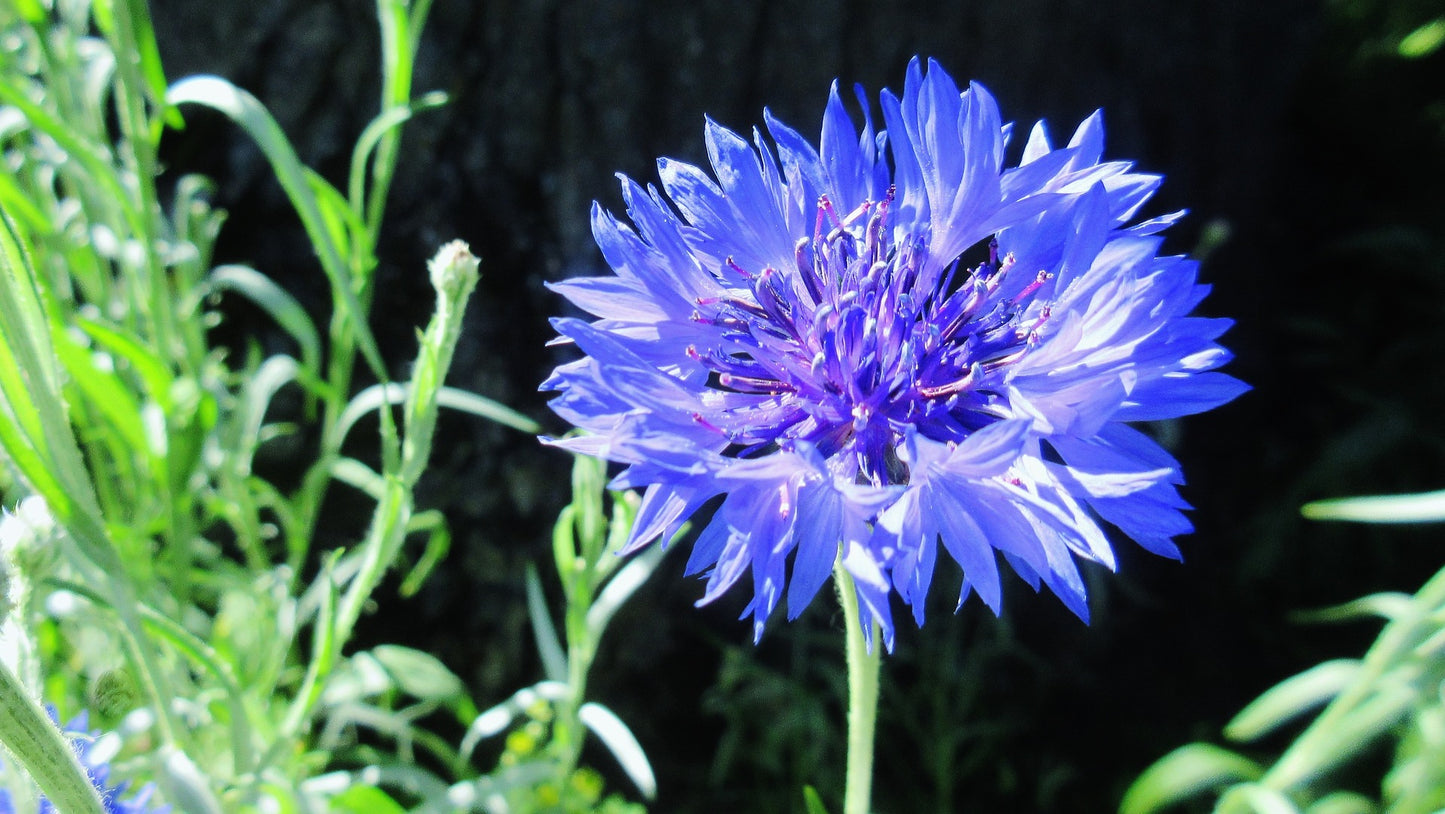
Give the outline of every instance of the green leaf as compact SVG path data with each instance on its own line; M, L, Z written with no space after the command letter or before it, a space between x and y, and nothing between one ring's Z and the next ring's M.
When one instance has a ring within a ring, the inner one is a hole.
M811 786L804 786L803 793L807 814L828 814L827 810L823 803L821 798L817 791Z
M302 685L293 699L281 728L281 736L272 748L273 752L309 722L312 713L325 688L325 680L330 674L340 648L336 626L339 589L334 574L336 564L344 552L335 551L328 555L311 589L320 593L320 606L314 623L311 656Z
M239 405L229 429L233 436L226 439L227 453L240 475L249 475L255 452L262 442L262 430L267 410L276 393L287 384L296 380L298 367L294 359L284 355L275 355L266 359L246 380L240 394Z
M427 532L427 541L422 555L412 569L406 574L397 592L405 598L415 594L430 573L446 556L449 550L452 538L443 514L435 509L414 514L408 521L407 534Z
M15 7L26 22L34 25L38 25L45 21L46 13L45 9L38 0L15 0Z
M165 103L166 82L159 51L148 11L147 3L127 3L124 8L131 24L131 37L149 98L159 107L167 125L180 128L183 124L178 112Z
M478 395L450 387L442 387L437 392L437 403L442 406L483 417L528 433L539 433L541 428L534 421L504 406ZM411 384L388 383L369 386L356 394L349 403L338 420L337 438L343 441L357 420L378 408L383 404L396 405L404 403L411 388Z
M335 246L352 246L352 236L360 234L364 228L341 193L323 177L309 168L303 167L305 178L315 198L322 222ZM362 270L370 270L374 265L374 259L367 255L360 264ZM358 292L365 288L365 283L358 279L352 279L353 288ZM353 263L352 271L357 271L357 264Z
M1246 810L1260 814L1300 814L1298 807L1286 796L1276 789L1252 783L1232 787L1221 799L1217 811L1237 811Z
M67 156L80 164L87 178L100 186L99 194L112 201L124 211L128 224L139 227L145 218L138 212L131 193L118 177L116 169L111 165L107 151L84 140L79 131L34 102L30 92L4 74L0 74L0 103L16 107L29 125L51 137ZM144 234L144 228L136 229Z
M344 814L405 814L406 810L387 794L374 786L353 785L330 800L329 811Z
M1125 793L1119 809L1120 814L1149 814L1181 801L1234 784L1253 781L1262 776L1263 770L1258 764L1234 752L1205 743L1195 743L1178 748L1146 769Z
M169 800L178 810L193 814L222 814L219 801L210 787L208 778L187 754L172 745L161 745L154 756L157 764L157 780Z
M529 615L531 619L536 644L548 679L555 681L566 681L568 676L567 656L559 639L548 610L540 581L535 566L529 562L526 572L526 585Z
M1304 622L1329 623L1351 621L1371 617L1378 617L1390 621L1399 618L1413 607L1414 597L1400 592L1382 592L1363 597L1346 603L1315 610L1302 611L1292 614L1292 618Z
M393 131L417 113L444 105L448 100L446 94L438 91L426 94L408 106L393 107L384 111L371 121L358 138L353 150L348 185L348 193L357 213L364 213L365 182L366 166L373 150L384 136Z
M134 337L102 322L78 316L77 322L80 328L98 344L130 364L150 397L168 415L171 410L171 389L174 377L166 362L157 352L143 344Z
M355 459L342 457L335 460L330 469L330 473L335 479L358 489L379 502L385 498L386 483L384 478L365 464Z
M298 343L302 363L315 378L320 379L321 344L318 331L300 304L286 291L269 278L252 268L239 265L221 265L212 270L209 279L212 289L218 291L234 291L244 296L263 310Z
M173 105L200 104L224 113L245 130L256 142L270 163L274 173L297 213L331 283L338 307L345 310L364 357L378 378L385 379L385 367L375 340L366 323L366 311L361 307L341 248L335 241L315 192L317 185L325 182L304 167L276 121L254 96L223 79L212 76L196 76L184 79L174 84L167 93L167 102Z
M52 227L44 213L17 184L13 175L9 171L0 173L0 205L15 218L20 225L29 230L45 233L50 231Z
M1342 498L1307 503L1300 510L1304 517L1315 520L1334 520L1373 523L1413 523L1445 521L1445 490L1423 493Z
M1361 661L1353 659L1338 659L1324 662L1280 682L1249 704L1225 726L1224 735L1231 740L1246 742L1255 740L1268 734L1298 717L1326 703L1337 695L1360 674Z
M1397 52L1402 57L1410 59L1417 59L1429 56L1439 49L1445 42L1445 17L1439 17L1420 26L1404 37L1397 46Z
M41 285L30 262L29 253L10 217L0 210L0 303L6 304L0 308L0 445L33 490L44 498L53 515L67 527L91 556L104 557L109 548L95 493L72 430L60 388L60 367L50 341L52 329L44 308Z
M578 710L578 719L602 741L646 799L651 800L655 798L657 789L655 776L648 760L640 745L631 731L617 716L606 707L594 702L583 703Z
M533 420L497 402L479 395L444 385L438 392L437 402L441 406L472 414L530 434L541 433L541 427Z
M1305 814L1377 814L1378 809L1372 800L1359 794L1351 792L1334 792L1319 799L1305 810Z
M1290 788L1322 775L1359 754L1403 719L1418 700L1418 693L1408 682L1408 675L1414 672L1409 665L1399 669L1407 675L1404 680L1385 675L1375 682L1375 691L1364 701L1340 714L1335 712L1335 705L1329 708L1271 769L1271 779L1279 788ZM1327 720L1330 725L1321 729ZM1308 742L1309 748L1301 747Z
M148 448L140 405L118 377L97 367L93 356L88 349L69 337L62 334L54 348L71 381L131 450L143 454Z
M424 701L447 702L466 694L461 680L436 658L422 651L397 645L379 645L371 650L372 655L384 666L395 682L405 693Z

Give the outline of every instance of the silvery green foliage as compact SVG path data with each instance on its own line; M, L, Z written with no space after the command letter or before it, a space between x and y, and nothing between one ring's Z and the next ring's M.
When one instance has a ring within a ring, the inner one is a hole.
M1225 814L1433 814L1445 808L1445 572L1442 568L1414 596L1397 593L1375 594L1310 615L1323 622L1376 617L1386 621L1383 630L1363 658L1325 661L1275 685L1240 712L1224 729L1225 738L1241 747L1237 750L1204 743L1184 745L1155 763L1134 782L1121 803L1120 814L1148 814L1187 799L1217 795L1216 811ZM1303 507L1307 517L1378 523L1440 521L1439 493L1326 500ZM1379 795L1367 796L1339 787L1336 773L1360 758L1383 749L1393 750L1393 763L1380 782ZM1308 721L1285 750L1272 761L1246 756L1242 749L1268 736Z

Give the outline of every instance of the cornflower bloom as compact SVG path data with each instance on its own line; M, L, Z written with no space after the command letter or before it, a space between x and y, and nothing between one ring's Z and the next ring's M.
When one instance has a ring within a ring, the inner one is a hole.
M1032 128L1016 167L1004 163L1010 132L989 92L975 83L962 92L937 63L909 65L902 97L883 91L879 131L860 88L861 131L832 87L818 148L764 111L769 143L756 128L751 141L708 120L705 139L713 173L671 159L658 161L661 190L620 178L631 226L593 205L593 234L615 275L563 281L552 288L598 319L556 318L554 328L586 356L557 368L541 389L560 391L551 408L586 433L547 442L627 465L613 485L644 490L630 548L670 535L708 500L726 495L694 544L686 571L708 577L701 604L713 600L751 572L755 636L786 593L788 618L799 615L840 560L855 586L865 632L877 624L889 649L895 639L889 597L895 591L921 625L940 543L964 573L958 606L974 591L997 614L1002 599L997 553L1035 590L1045 584L1086 622L1089 607L1076 559L1116 566L1101 520L1156 554L1179 558L1172 537L1192 530L1176 487L1183 480L1178 462L1130 422L1175 418L1223 405L1248 387L1215 369L1231 357L1216 341L1231 321L1188 316L1208 291L1190 258L1158 255L1164 231L1182 212L1131 224L1163 180L1123 162L1101 162L1104 132L1100 113L1085 119L1064 148L1053 148L1042 121Z

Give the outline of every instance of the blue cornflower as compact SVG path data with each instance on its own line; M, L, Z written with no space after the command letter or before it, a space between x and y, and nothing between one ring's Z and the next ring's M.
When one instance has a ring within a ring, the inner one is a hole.
M109 782L111 753L97 746L102 742L97 733L89 730L87 714L82 711L62 727L93 785L99 794L107 814L168 814L170 806L152 804L151 800L155 787L148 783L124 800L129 786L127 781L114 786ZM0 789L0 814L17 814L14 802L8 790ZM41 797L36 814L51 814L56 810L48 800ZM53 721L56 716L55 709L47 707Z
M1032 128L1018 166L1005 166L1010 131L988 91L974 83L963 93L936 63L909 65L902 97L881 93L883 129L876 130L863 90L861 133L833 86L818 147L765 112L770 143L755 128L751 142L709 120L705 138L714 176L681 161L659 160L660 190L621 179L631 227L594 205L593 233L615 276L568 280L552 287L599 320L555 319L554 327L586 356L558 367L541 388L560 392L550 406L586 434L549 443L626 464L614 485L645 490L630 548L669 537L687 517L715 496L726 496L695 543L686 571L707 576L704 604L752 572L755 635L786 592L788 617L795 618L823 585L839 557L856 585L865 631L876 620L891 650L890 592L896 592L921 626L939 543L964 572L959 604L975 591L996 614L1001 607L997 552L1035 589L1044 584L1087 621L1086 592L1074 559L1116 565L1101 519L1156 554L1179 558L1171 537L1190 531L1178 462L1129 422L1174 418L1219 406L1248 388L1215 369L1231 357L1215 340L1232 322L1188 316L1208 291L1190 258L1159 255L1160 233L1183 212L1129 225L1162 180L1122 162L1101 162L1104 129L1098 112L1083 122L1065 148L1053 148L1042 122Z

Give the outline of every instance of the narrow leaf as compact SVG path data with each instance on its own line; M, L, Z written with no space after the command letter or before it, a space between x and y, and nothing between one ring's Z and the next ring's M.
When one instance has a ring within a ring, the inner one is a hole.
M655 798L657 790L655 776L646 756L630 729L613 713L605 707L594 702L587 702L578 709L578 719L598 737L614 756L645 798L649 800Z
M401 596L409 597L415 594L430 573L446 556L449 550L452 538L444 516L441 512L434 510L415 513L408 521L407 533L427 532L427 539L423 553L414 566L403 579L398 591Z
M365 464L353 458L339 458L332 465L330 471L334 478L363 492L378 502L384 498L386 489L385 479Z
M551 619L540 580L534 565L529 563L526 572L526 585L529 615L531 619L534 635L547 677L554 681L566 681L568 674L567 657Z
M1372 617L1379 617L1391 622L1411 610L1414 600L1413 596L1399 592L1380 592L1345 603L1320 609L1297 612L1291 616L1298 621L1320 623L1331 623L1349 621Z
M1256 780L1263 774L1262 768L1256 763L1236 753L1209 744L1195 743L1178 748L1146 769L1126 792L1120 806L1120 814L1149 814L1171 805L1232 784Z
M541 433L541 427L530 418L492 400L479 395L452 387L442 387L438 393L438 404L451 409L469 413L530 434Z
M1338 659L1324 662L1280 682L1249 704L1225 726L1224 733L1229 740L1248 742L1267 735L1300 716L1326 703L1337 695L1359 675L1362 662L1352 659Z
M1426 57L1440 49L1445 42L1445 17L1438 17L1414 29L1398 43L1397 51L1400 56L1410 59L1417 59Z
M321 342L316 328L300 304L286 291L265 275L247 266L235 265L221 265L212 271L209 279L212 289L218 291L234 291L244 296L263 310L298 343L302 363L316 378L320 378Z
M1218 809L1228 811L1249 811L1255 814L1300 814L1298 807L1279 790L1254 783L1233 787L1221 799Z
M1315 520L1334 520L1373 523L1413 523L1445 521L1445 490L1423 493L1342 498L1307 503L1300 510L1304 517Z
M329 800L329 811L338 814L405 814L406 809L384 792L374 786L360 785L352 785L342 792Z
M817 791L811 786L804 786L803 791L804 798L807 814L828 814L827 810L823 803L821 798Z
M1362 795L1351 792L1334 792L1321 798L1306 809L1304 814L1377 814L1377 809L1373 801Z
M310 176L274 118L254 96L223 79L213 76L193 76L173 84L167 94L167 102L173 105L200 104L224 113L244 129L256 142L270 163L274 173L297 213L331 283L338 307L345 309L364 357L379 378L385 378L385 367L375 340L366 323L367 314L360 304L341 250L329 229L314 190L319 178Z

